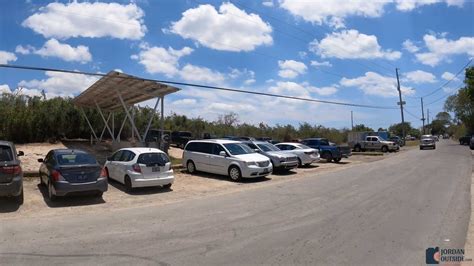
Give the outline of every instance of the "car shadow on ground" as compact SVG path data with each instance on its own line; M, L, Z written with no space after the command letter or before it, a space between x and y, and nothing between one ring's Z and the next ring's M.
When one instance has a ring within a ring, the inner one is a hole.
M242 180L238 182L233 181L227 176L214 174L203 172L198 171L192 174L188 173L186 169L182 169L180 172L184 174L187 174L201 177L211 179L228 182L240 184L251 183L263 182L271 180L268 176L264 177L250 178L242 178Z
M20 206L16 201L15 203L15 198L11 197L7 197L5 198L1 198L0 201L0 213L6 213L13 212L17 211L20 207Z
M165 193L173 191L172 187L168 189L169 188L164 188L160 186L147 187L133 188L132 191L127 191L125 185L117 181L110 179L108 181L109 185L115 188L120 191L129 195L145 195L154 194Z
M102 197L98 197L92 194L86 193L78 195L74 195L62 197L57 197L55 201L51 201L48 196L48 190L46 186L38 184L37 186L39 190L42 195L44 200L48 207L55 208L81 206L93 205L102 204L106 203Z

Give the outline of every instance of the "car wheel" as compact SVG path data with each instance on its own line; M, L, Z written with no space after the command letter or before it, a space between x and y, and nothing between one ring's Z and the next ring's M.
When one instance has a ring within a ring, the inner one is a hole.
M302 162L300 158L298 158L298 167L302 167L303 166Z
M333 157L332 159L332 154L329 152L324 152L322 158L323 156L324 160L325 158L328 163L332 161Z
M131 180L129 176L127 176L129 175L125 176L124 180L124 184L127 192L131 192L133 189Z
M18 205L22 205L24 202L24 196L23 187L20 194L21 195L18 195L15 199L15 200Z
M232 181L240 181L242 177L240 169L236 166L231 166L229 169L229 177L230 177Z
M55 194L54 196L53 190L53 186L51 182L48 182L48 197L50 201L55 201L57 198Z
M39 185L42 186L44 185L41 175L39 177Z
M354 151L357 152L361 152L361 147L358 145L357 144L354 148Z
M382 150L381 148L382 152L386 153L387 151L388 153L388 147L386 146L382 146Z
M189 160L186 165L187 167L187 169L188 173L192 174L196 172L196 168L194 162L190 160Z
M163 184L163 188L166 189L170 189L172 185L172 183L164 185Z
M306 167L309 167L311 164L312 163L308 163L303 165Z
M335 158L332 160L336 163L339 163L340 162L342 158Z

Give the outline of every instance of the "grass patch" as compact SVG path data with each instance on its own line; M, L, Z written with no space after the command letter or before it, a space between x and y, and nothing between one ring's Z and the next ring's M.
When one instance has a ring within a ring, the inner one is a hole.
M413 141L406 141L405 145L408 146L418 146L419 144L419 140L415 140Z
M171 156L169 156L171 161L171 163L172 165L179 164L181 165L182 161L182 159L173 157Z

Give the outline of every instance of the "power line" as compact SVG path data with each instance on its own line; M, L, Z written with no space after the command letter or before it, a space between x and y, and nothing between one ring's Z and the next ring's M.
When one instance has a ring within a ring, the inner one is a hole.
M339 102L306 98L284 95L261 92L252 91L213 86L174 81L151 79L146 78L130 77L121 77L119 76L114 78L130 79L155 82L169 84L173 85L188 86L192 87L209 89L242 93L257 95L274 97L281 98L304 101L338 105L358 107L364 108L383 109L398 109L398 107L386 106L367 105L350 103ZM24 66L18 65L0 64L0 67L5 68L28 70L39 71L45 71L84 75L105 77L107 74L96 73L80 71L49 68L42 67Z
M456 74L456 75L446 82L441 86L435 90L430 93L427 94L422 97L425 98L441 90L442 89L452 81L457 78L457 76L465 70L471 63L473 59L470 59L467 63L467 64L463 66L463 68L459 70Z
M440 101L441 100L453 95L455 95L458 91L458 90L462 88L461 86L460 88L459 88L455 91L449 94L443 96L425 105L426 106L433 104Z
M421 119L419 117L410 112L405 108L404 111L413 117L417 119Z

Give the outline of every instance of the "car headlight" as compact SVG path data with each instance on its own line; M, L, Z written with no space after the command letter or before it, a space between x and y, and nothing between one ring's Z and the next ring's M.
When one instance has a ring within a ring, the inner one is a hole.
M252 161L253 162L246 162L247 166L256 165L257 165L256 162Z

